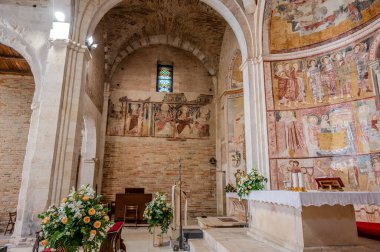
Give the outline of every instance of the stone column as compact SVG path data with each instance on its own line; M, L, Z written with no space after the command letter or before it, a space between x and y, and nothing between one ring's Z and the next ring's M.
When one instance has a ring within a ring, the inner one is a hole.
M56 137L59 130L59 126L64 77L65 61L68 50L69 40L57 40L52 41L48 52L46 72L41 89L41 94L38 101L32 104L32 111L31 121L22 174L22 179L17 210L17 219L15 229L13 236L16 243L22 241L23 237L27 237L34 234L38 227L38 222L37 215L48 207L50 203L50 197L52 181L53 165L55 157Z
M67 55L64 87L62 97L62 108L60 113L59 132L57 142L52 186L51 199L50 203L59 203L62 197L67 195L70 189L75 185L78 157L81 147L80 141L81 137L81 129L82 117L80 109L82 106L81 98L84 92L84 87L87 62L89 61L90 55L86 46L71 41Z
M380 100L380 65L378 60L374 60L376 61L371 61L369 64L371 70L372 68L372 78L374 85L374 87L376 91L377 98Z
M269 168L268 145L267 136L266 113L264 79L263 64L262 57L261 56L245 61L240 68L243 73L244 85L244 105L245 123L246 145L246 156L247 170L249 171L256 167L263 175L269 178Z
M106 133L108 114L109 96L110 98L111 93L109 90L110 84L106 82L105 84L104 95L103 107L102 116L102 120L100 128L99 139L99 167L97 177L97 181L98 189L97 193L101 194L103 175L104 159L105 149Z

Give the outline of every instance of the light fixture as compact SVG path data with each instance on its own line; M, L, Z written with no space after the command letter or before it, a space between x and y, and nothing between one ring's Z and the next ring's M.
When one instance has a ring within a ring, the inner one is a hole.
M89 50L96 49L98 45L99 44L94 43L94 39L93 36L91 36L87 38L86 43L87 46Z
M60 22L64 22L65 20L65 14L62 12L58 11L56 12L55 13L55 17L56 21Z

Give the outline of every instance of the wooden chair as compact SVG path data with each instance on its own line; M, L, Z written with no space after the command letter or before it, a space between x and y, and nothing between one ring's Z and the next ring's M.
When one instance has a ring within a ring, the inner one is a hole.
M124 223L126 224L128 220L131 220L135 222L135 227L137 227L138 215L138 207L137 205L133 206L127 206L126 204L124 214Z
M12 234L14 230L15 222L16 222L17 212L9 212L9 220L6 228L4 233L4 237L7 233Z

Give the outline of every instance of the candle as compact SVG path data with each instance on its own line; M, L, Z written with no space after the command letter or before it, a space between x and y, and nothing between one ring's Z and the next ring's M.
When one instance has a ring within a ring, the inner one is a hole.
M292 173L292 185L293 189L298 189L298 177L297 173Z
M298 180L299 188L304 189L305 185L304 187L304 175L301 171L301 173L298 173Z

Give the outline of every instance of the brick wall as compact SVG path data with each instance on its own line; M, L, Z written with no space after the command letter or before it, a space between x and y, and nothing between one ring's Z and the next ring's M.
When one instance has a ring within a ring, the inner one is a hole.
M178 159L183 158L183 173L184 191L191 191L191 198L188 203L189 218L204 215L216 215L215 182L215 166L209 165L209 159L215 155L215 146L214 142L206 140L169 141L162 138L156 138L142 137L138 138L128 137L107 137L106 145L102 193L106 200L115 200L115 193L123 193L125 187L144 187L147 193L154 193L158 191L166 192L171 196L171 186L175 183L178 178Z
M8 211L16 211L21 180L22 169L27 141L31 112L31 104L34 92L34 81L32 77L27 77L0 75L0 233L5 227L5 225L8 220Z

